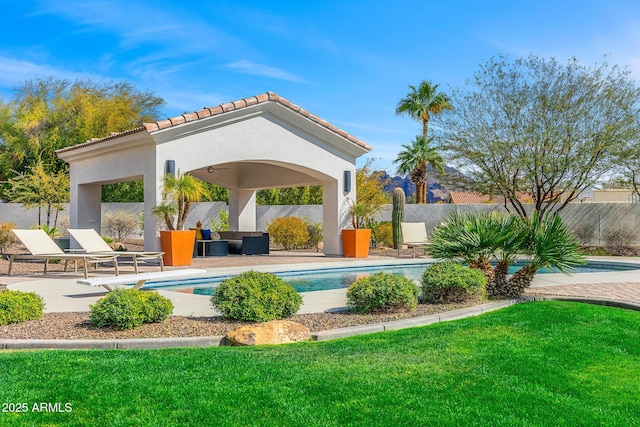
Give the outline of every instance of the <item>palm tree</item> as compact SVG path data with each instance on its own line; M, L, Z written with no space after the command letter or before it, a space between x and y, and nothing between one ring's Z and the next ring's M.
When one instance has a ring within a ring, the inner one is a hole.
M420 204L426 203L427 185L428 174L427 173L427 165L429 164L441 173L444 173L444 160L434 147L430 145L431 140L423 136L417 136L411 145L402 145L404 151L400 152L394 163L398 163L397 173L401 175L409 175L410 180L416 185L416 202Z
M541 220L534 210L529 221L528 235L524 247L525 251L531 258L529 263L514 274L509 281L508 297L519 296L531 283L538 270L542 268L550 268L554 267L564 274L570 274L575 267L584 263L584 258L579 249L579 244L572 232L567 229L559 215L550 216L548 211Z
M501 291L506 285L509 264L515 259L514 255L520 251L527 231L519 218L512 215L504 215L494 211L483 213L463 213L453 212L446 221L433 230L429 247L429 254L436 259L455 260L467 263L470 267L478 269L488 278L487 289L489 296L501 295ZM499 262L494 270L490 262L493 258Z
M206 187L202 181L190 175L178 172L177 176L170 174L164 175L164 181L163 192L164 202L153 208L153 213L163 219L166 225L169 230L182 230L188 216L191 202L199 202L208 192ZM173 215L177 216L175 227Z
M447 95L437 91L439 85L423 80L417 88L413 85L409 85L411 91L405 98L401 99L396 108L396 114L401 115L407 114L413 119L422 123L423 128L422 137L427 139L428 125L432 114L438 114L445 110L451 110L452 106ZM426 203L427 182L426 171L426 163L420 161L415 163L416 168L402 174L411 173L411 181L416 183L417 203ZM424 188L418 188L418 182L424 182ZM431 166L435 166L433 162Z
M401 99L396 108L396 114L401 115L407 114L413 119L422 123L423 127L423 136L427 137L428 124L432 114L438 114L445 110L449 110L453 109L448 96L446 94L437 91L439 85L423 80L417 88L413 85L409 85L411 91L405 98Z

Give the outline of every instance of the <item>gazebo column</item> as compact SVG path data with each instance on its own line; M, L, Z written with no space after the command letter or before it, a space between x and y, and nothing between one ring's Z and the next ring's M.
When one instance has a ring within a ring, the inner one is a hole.
M160 251L161 247L157 229L158 223L158 217L154 215L152 211L158 202L162 200L162 189L159 183L163 182L154 174L150 173L145 175L143 179L144 189L144 251ZM160 228L164 230L164 220Z
M256 231L256 190L233 189L229 189L229 226L230 230L239 231Z
M343 250L341 236L341 230L347 227L350 219L349 214L349 207L348 200L349 196L355 197L355 189L348 193L344 192L344 183L342 179L338 179L323 183L323 251L326 256L343 256ZM352 173L353 180L355 181L355 173ZM353 182L351 188L355 188L355 182Z
M101 233L101 184L82 184L80 185L71 185L70 222L71 228L92 228Z

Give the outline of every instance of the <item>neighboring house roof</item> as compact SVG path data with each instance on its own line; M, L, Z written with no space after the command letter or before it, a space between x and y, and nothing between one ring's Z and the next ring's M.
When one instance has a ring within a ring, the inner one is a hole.
M489 203L496 203L496 201L492 200L490 196L486 194L477 193L471 192L460 192L450 191L449 194L449 203L458 204L466 204Z
M145 131L151 133L194 121L199 120L229 112L268 102L275 102L320 125L334 133L371 152L372 147L359 139L342 130L284 98L272 92L265 93L212 107L206 107L201 110L162 120L152 123L144 123L139 127L121 132L115 133L103 138L94 138L84 143L64 148L56 151L56 153L62 153L128 135Z

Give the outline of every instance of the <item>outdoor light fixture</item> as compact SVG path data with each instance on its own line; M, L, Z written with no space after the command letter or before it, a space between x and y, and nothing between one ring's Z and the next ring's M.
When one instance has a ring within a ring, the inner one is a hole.
M165 174L169 174L173 176L175 176L175 161L173 160L166 160L165 165Z
M213 166L209 166L208 168L207 166L207 172L209 173L213 173L215 169L214 168Z
M348 171L344 171L344 191L345 193L349 193L351 190L351 171L347 170Z

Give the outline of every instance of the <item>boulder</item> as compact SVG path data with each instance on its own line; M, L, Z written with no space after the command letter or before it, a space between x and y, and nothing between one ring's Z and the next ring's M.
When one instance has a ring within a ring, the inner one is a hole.
M311 334L308 328L298 323L284 320L276 320L263 323L243 326L226 334L226 339L233 345L239 345L243 346L250 345L279 344L311 340Z

